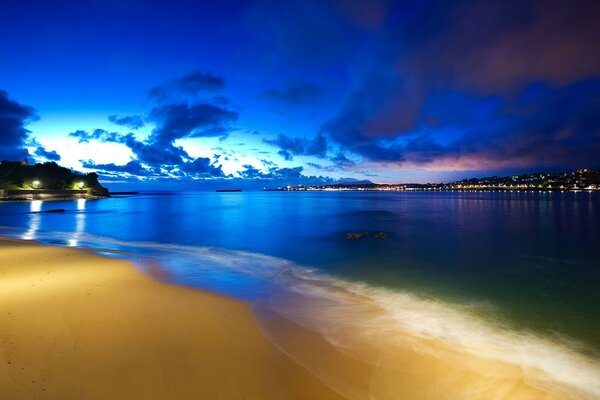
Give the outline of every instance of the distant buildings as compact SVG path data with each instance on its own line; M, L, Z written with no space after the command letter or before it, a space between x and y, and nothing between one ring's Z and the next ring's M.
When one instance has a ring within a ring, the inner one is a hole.
M472 178L450 183L426 184L397 184L354 183L326 185L296 186L288 186L275 190L284 191L432 191L451 191L460 190L469 191L473 190L504 191L594 191L600 190L600 170L581 169L576 171L563 173L544 173L526 174L515 176L500 177Z

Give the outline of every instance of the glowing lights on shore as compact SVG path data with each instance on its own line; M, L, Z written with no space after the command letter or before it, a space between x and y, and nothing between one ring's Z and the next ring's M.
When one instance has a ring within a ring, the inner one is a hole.
M85 183L83 181L79 181L77 184L77 186L80 190L84 188L85 187Z
M32 187L35 189L39 188L41 183L38 179L37 179L32 182Z

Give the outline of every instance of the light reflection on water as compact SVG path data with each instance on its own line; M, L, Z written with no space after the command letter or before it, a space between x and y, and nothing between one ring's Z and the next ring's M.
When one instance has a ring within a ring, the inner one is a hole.
M71 247L75 247L79 246L79 240L81 236L85 231L85 222L86 216L85 211L86 203L86 199L77 199L77 212L75 216L76 224L74 233L73 238L69 240L68 245Z
M22 235L22 239L27 240L36 240L36 233L40 227L41 215L39 214L41 211L43 202L40 200L34 200L30 202L30 208L29 212L30 214L30 218L27 231Z

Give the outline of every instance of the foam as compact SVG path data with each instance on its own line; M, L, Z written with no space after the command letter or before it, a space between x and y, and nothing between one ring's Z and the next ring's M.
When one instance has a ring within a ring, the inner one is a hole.
M330 282L333 289L302 283L291 288L304 299L297 299L292 306L280 306L281 298L272 300L270 306L283 316L306 327L317 328L321 334L342 351L355 357L365 357L358 349L366 344L380 343L379 349L410 345L417 351L431 355L443 357L438 348L430 347L422 340L408 341L405 333L419 339L441 341L453 349L475 356L518 366L530 378L550 386L555 382L575 388L592 397L600 397L600 364L570 346L565 342L496 324L456 305L451 305L417 296L345 281L337 280ZM366 360L372 362L381 362L381 360Z

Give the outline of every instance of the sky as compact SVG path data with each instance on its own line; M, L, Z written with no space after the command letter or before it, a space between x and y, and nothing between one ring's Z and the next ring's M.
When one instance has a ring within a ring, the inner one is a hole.
M600 1L526 0L480 1L418 0L187 1L126 0L33 1L5 2L0 13L0 159L56 162L82 172L96 171L109 187L269 187L365 180L381 183L446 182L471 177L600 167Z

